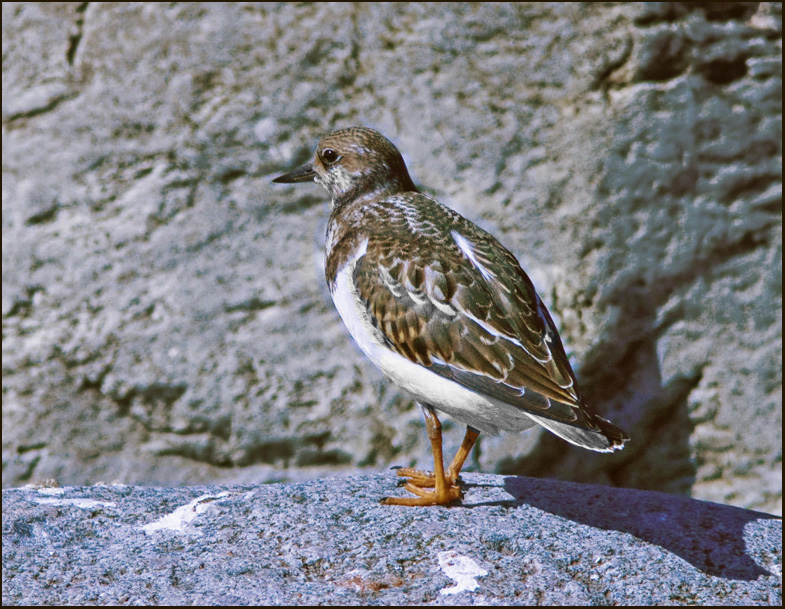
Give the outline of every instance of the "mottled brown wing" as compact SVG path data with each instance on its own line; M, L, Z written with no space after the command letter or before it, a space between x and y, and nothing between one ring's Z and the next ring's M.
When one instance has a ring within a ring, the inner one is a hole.
M398 256L382 241L370 240L365 255L357 261L353 274L354 283L367 308L371 320L384 337L389 347L405 357L469 388L543 417L576 426L592 428L596 426L591 413L585 413L575 386L574 376L552 321L530 282L512 255L489 236L485 243L475 235L472 244L475 264L467 264L466 257L458 245L431 249L427 240L419 240L417 256ZM504 256L506 264L493 265L494 256ZM492 276L487 269L498 269Z

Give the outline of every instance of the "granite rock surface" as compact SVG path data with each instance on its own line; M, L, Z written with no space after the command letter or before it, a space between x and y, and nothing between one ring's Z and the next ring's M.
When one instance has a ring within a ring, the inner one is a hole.
M3 491L3 604L301 605L524 604L561 605L781 605L782 521L768 514L660 493L510 476L467 474L463 502L451 508L412 508L378 505L381 496L397 492L393 471L382 474L258 486L218 486L171 489L122 486L8 489Z

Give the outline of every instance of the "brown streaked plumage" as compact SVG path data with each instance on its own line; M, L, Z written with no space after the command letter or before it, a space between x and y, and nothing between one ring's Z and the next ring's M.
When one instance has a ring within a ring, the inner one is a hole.
M358 345L386 376L416 399L423 409L434 455L434 474L404 468L398 474L409 478L405 487L417 497L384 499L386 504L413 505L443 505L460 498L458 474L480 432L521 431L538 423L573 444L605 453L622 448L628 437L617 427L595 414L582 396L553 321L515 257L491 235L432 198L416 190L397 148L379 132L361 127L337 130L319 141L313 163L273 180L282 183L316 181L331 194L333 208L328 227L326 278L337 309ZM468 426L463 445L445 473L442 460L441 427L435 411L445 412Z

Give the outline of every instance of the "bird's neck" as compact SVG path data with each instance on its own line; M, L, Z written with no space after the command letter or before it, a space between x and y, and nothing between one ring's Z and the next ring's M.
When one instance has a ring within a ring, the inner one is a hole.
M331 193L331 201L334 212L343 207L348 206L362 205L368 202L379 200L386 197L403 194L407 192L419 192L407 172L403 175L396 176L366 184L358 184L349 189Z

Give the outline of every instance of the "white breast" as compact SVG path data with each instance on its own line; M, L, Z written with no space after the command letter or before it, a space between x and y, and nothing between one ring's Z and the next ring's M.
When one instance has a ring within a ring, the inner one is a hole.
M516 408L494 399L475 393L452 381L444 378L389 349L384 343L379 332L374 326L352 280L352 274L358 259L366 254L367 240L358 247L356 252L338 272L332 295L335 306L354 340L369 359L396 385L410 394L419 402L427 404L480 431L494 435L501 430L521 431L534 425L534 421Z

